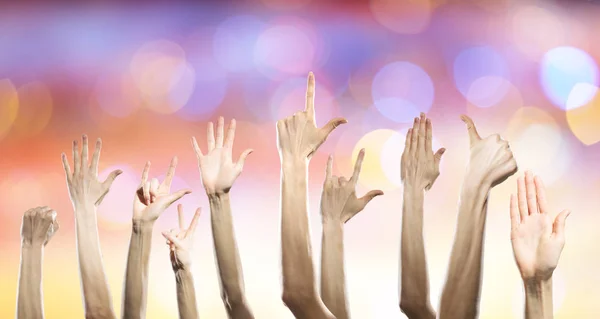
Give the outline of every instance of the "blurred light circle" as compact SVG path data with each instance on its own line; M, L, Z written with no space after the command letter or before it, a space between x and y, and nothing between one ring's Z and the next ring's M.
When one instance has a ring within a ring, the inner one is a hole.
M50 91L45 84L38 82L31 82L18 88L19 104L19 109L17 117L13 125L13 130L17 133L27 136L33 136L43 131L50 121L53 109L53 101Z
M534 6L525 6L518 8L512 19L512 28L513 38L518 49L529 58L536 61L547 51L564 43L566 34L565 30L565 26L560 19L549 11L543 8Z
M375 189L379 189L383 191L392 190L399 187L387 176L392 176L400 170L393 167L393 156L398 155L391 151L385 151L386 159L383 158L383 154L385 143L397 133L396 131L387 129L378 129L370 132L364 135L355 145L352 154L352 166L353 166L360 150L365 148L365 155L360 176L358 183L366 188ZM396 160L396 164L400 166L400 156ZM394 138L401 139L401 136ZM386 145L391 147L391 143ZM385 170L389 170L386 174Z
M381 114L396 122L404 123L408 123L421 112L427 112L431 107L434 97L434 89L432 81L428 74L424 70L418 66L409 62L393 62L383 67L374 77L372 83L372 95L375 106Z
M265 24L253 16L244 15L230 17L222 22L218 27L215 33L213 42L214 56L219 64L228 71L234 72L241 71L247 71L254 68L254 59L252 54L259 36L265 27Z
M292 78L280 84L272 95L269 103L272 119L276 120L288 117L299 111L305 110L306 100L307 78ZM315 115L318 126L322 126L337 114L337 103L335 98L330 92L326 86L321 83L317 80L315 87ZM258 109L254 111L262 111L262 109Z
M585 83L598 86L598 69L597 65L591 56L587 53L577 48L571 47L557 47L547 52L542 59L540 72L541 82L544 92L551 102L563 110L567 109L566 103L576 84ZM579 92L580 94L577 99L569 108L572 109L582 106L595 96L590 92Z
M195 77L195 69L185 60L185 52L178 44L165 40L159 40L144 44L135 54L131 62L130 70L134 80L144 100L146 106L156 112L165 114L174 113L186 104L191 94L194 87Z
M578 83L574 88L569 96L567 103L566 119L570 129L579 140L586 145L591 145L600 141L600 95L596 86L590 84ZM592 100L585 102L580 100L587 100L587 96L593 96ZM572 105L584 105L576 108L569 107Z
M94 96L101 109L112 117L123 118L127 117L140 107L141 102L136 86L130 74L126 73L127 74L113 74L101 76L98 80L95 87Z
M425 30L429 25L433 8L430 0L415 0L409 1L387 0L370 0L370 6L371 12L376 20L385 27L395 32L405 34L416 34Z
M524 106L523 98L519 89L510 82L500 77L483 77L476 80L471 87L467 99L467 114L473 118L477 118L477 124L482 127L486 127L489 132L504 132L514 113ZM475 91L477 87L485 85L488 81L492 83L489 85L496 85L498 89L495 94L481 98L476 92L474 96L470 94ZM472 100L480 103L477 105L471 102ZM500 99L496 100L501 94L502 96ZM486 107L481 106L486 105Z
M502 79L508 78L508 67L503 57L491 48L484 46L467 49L458 54L454 62L453 71L454 79L457 87L461 94L472 103L481 107L488 107L500 101L506 93L508 88L507 81Z
M316 48L307 31L302 29L300 25L290 24L279 24L266 29L259 37L254 50L254 60L256 65L261 72L270 77L277 77L282 73L293 74L298 75L307 73L313 65L316 55Z
M7 135L17 117L19 105L19 101L18 94L17 90L10 80L6 79L2 79L0 82L0 139Z

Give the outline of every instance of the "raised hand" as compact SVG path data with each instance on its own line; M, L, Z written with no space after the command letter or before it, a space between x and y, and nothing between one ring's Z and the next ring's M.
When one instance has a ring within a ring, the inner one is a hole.
M106 180L103 182L98 181L98 165L102 143L101 139L97 139L95 150L92 159L91 163L88 163L88 139L86 135L82 135L82 149L80 154L77 141L73 141L73 149L74 169L72 173L65 153L61 153L63 165L65 171L71 200L75 209L89 205L98 206L109 191L110 187L118 175L122 174L122 170L116 170L110 173Z
M467 125L470 141L470 157L467 175L475 177L485 184L492 187L501 183L516 172L518 168L507 141L503 140L498 134L494 134L482 139L478 133L472 119L466 115L462 115L460 119Z
M331 132L338 126L348 122L343 118L335 118L331 120L322 128L318 128L316 124L314 103L315 87L315 79L312 71L308 78L308 86L306 96L306 105L304 111L298 112L291 116L277 122L278 144L280 155L283 159L309 159L322 143L323 144Z
M365 154L365 150L363 148L359 153L355 165L353 174L349 180L343 177L332 176L332 157L330 155L327 163L326 176L323 189L321 204L321 211L323 220L339 221L345 223L365 208L366 205L375 197L383 194L382 190L374 190L370 191L361 198L357 198L355 190L356 185L360 172Z
M518 196L511 195L510 209L511 227L511 238L514 255L517 265L524 280L545 280L550 278L556 266L565 243L565 236L564 232L566 219L571 212L565 209L555 217L551 216L547 205L544 185L539 177L533 175L529 172L525 172L525 178L518 178Z
M193 235L199 218L201 214L201 208L197 209L191 222L188 228L185 227L183 205L178 204L179 230L172 229L167 232L163 232L162 235L167 239L167 243L170 248L170 257L172 265L174 269L189 269L192 262L190 253L192 249L193 239Z
M134 201L133 220L155 222L163 211L186 194L192 193L189 189L180 190L174 193L170 193L171 184L177 164L177 157L173 157L169 169L163 182L159 183L158 179L154 178L148 182L149 171L151 163L147 162L143 171L141 183L137 190Z
M48 206L38 207L27 210L24 214L22 220L21 233L22 245L28 245L45 246L54 234L58 231L59 227L58 221L56 219L57 213Z
M425 114L421 113L420 118L415 117L413 127L409 129L406 136L405 147L401 161L401 180L408 186L426 190L430 189L440 173L439 166L441 158L445 151L445 148L441 148L434 154L432 150L432 125L431 120L426 118Z
M218 121L216 139L212 122L209 122L207 129L207 147L208 151L206 155L203 154L195 138L192 138L192 143L198 160L198 164L202 179L203 184L208 195L215 194L228 193L235 180L242 171L244 163L248 155L252 153L253 149L248 149L243 152L236 163L232 163L232 151L235 134L236 124L235 119L232 119L228 129L226 138L224 135L224 120L221 116Z

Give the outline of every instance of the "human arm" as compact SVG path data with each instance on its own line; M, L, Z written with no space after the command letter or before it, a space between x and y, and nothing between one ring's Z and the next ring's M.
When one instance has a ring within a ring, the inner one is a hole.
M525 306L525 318L530 319L553 319L552 290L552 274L558 263L565 241L564 227L566 219L571 211L564 210L554 218L550 215L546 200L545 188L541 179L529 172L525 172L525 178L517 178L517 198L511 194L510 205L511 239L515 260L518 267L524 284L526 301Z
M420 118L414 118L413 128L409 129L406 138L405 146L401 162L401 176L404 188L403 193L401 247L401 264L399 278L401 278L400 297L400 310L409 318L428 318L435 319L436 315L429 301L429 285L423 235L423 212L425 191L431 187L439 175L439 164L445 149L441 148L434 154L432 148L432 127L431 120L426 118L423 112Z
M440 319L453 318L473 318L477 317L480 290L484 232L486 219L488 194L491 188L499 184L515 173L517 169L517 165L507 142L501 139L499 135L495 134L482 139L479 135L471 119L463 114L462 119L467 125L470 139L470 157L465 178L462 187L460 199L456 234L452 249L446 282L442 294L439 313Z
M332 131L340 124L346 123L346 120L339 118L331 120L322 128L317 128L315 120L314 107L314 89L315 83L314 76L311 72L309 76L305 110L277 122L278 144L281 163L281 241L282 257L283 291L282 298L287 307L292 311L296 318L305 318L316 319L333 317L323 303L316 290L311 248L307 208L307 180L309 159Z
M218 121L216 139L212 121L207 126L207 154L203 154L194 137L192 141L197 156L200 173L209 201L211 214L211 225L220 281L221 295L229 317L235 319L247 319L254 318L245 298L243 272L235 238L230 201L230 190L233 184L242 171L245 159L253 151L249 149L244 151L237 162L232 162L232 150L235 136L236 122L233 118L227 132L227 136L224 135L224 120L221 116Z
M326 175L321 200L321 211L323 228L322 239L321 264L321 298L326 306L337 319L345 319L350 317L347 307L344 265L343 225L362 210L375 197L384 194L379 190L372 190L359 199L356 195L355 189L365 154L364 148L359 153L352 177L348 180L343 177L332 176L332 157L330 156L327 163Z
M59 225L56 219L56 212L48 206L31 209L25 212L22 220L21 233L21 257L17 298L16 319L44 318L42 294L42 273L43 251L45 246L58 229Z

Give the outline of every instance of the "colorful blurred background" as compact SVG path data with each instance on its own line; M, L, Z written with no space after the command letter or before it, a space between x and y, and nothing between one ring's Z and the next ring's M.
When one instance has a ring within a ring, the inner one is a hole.
M316 72L316 112L319 126L334 116L345 116L350 123L338 128L312 159L310 169L310 208L314 262L319 265L321 224L318 207L327 154L334 154L334 174L350 175L357 151L364 146L367 151L358 192L377 188L387 192L345 226L347 284L350 309L354 318L405 318L398 308L398 270L402 194L399 175L399 160L408 123L420 112L425 112L434 122L434 147L447 147L441 166L441 176L426 197L425 236L433 306L438 306L455 228L458 196L468 156L467 132L458 117L463 112L473 117L482 136L498 132L511 142L521 173L528 168L545 180L554 214L568 207L573 212L567 223L567 243L554 276L554 306L556 318L597 318L600 313L600 254L598 250L600 215L600 165L600 102L599 81L600 43L598 37L600 5L585 1L482 1L434 0L310 1L249 0L232 2L113 4L91 2L87 5L1 4L0 17L0 318L14 317L19 262L21 214L31 207L49 205L58 211L61 229L45 249L43 289L46 318L83 318L72 211L59 155L84 133L104 141L100 167L102 178L115 168L123 170L98 212L103 258L116 310L119 314L133 200L144 163L152 160L151 176L163 177L173 155L179 156L174 188L190 187L195 191L182 200L189 219L198 205L204 208L195 240L195 278L201 317L227 318L220 296L207 208L190 139L194 135L205 149L206 124L220 115L239 121L234 153L250 148L254 149L232 191L235 228L245 276L247 298L257 318L293 318L281 301L279 214L279 160L276 148L275 121L303 108L307 72ZM522 318L524 297L509 238L509 194L517 189L514 176L491 192L485 243L481 318ZM174 205L160 217L155 231L149 281L148 318L178 318L174 279L161 230L177 227Z

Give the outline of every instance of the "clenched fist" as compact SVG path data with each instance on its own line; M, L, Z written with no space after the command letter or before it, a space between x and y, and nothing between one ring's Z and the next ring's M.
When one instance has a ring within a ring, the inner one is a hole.
M57 213L47 206L42 207L36 207L25 212L22 219L21 236L23 245L36 245L45 246L54 234L58 231L59 227L58 221L56 219Z

